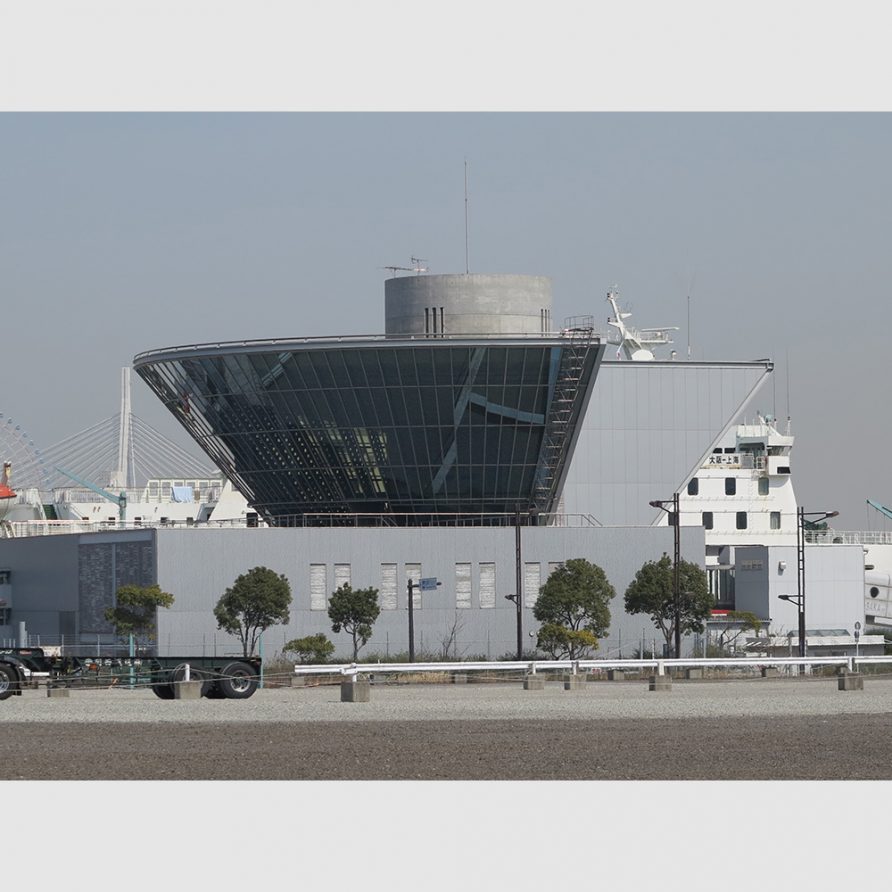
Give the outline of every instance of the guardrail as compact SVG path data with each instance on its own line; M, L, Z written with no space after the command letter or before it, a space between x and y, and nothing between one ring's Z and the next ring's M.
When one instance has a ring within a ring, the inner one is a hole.
M628 669L653 668L656 675L665 675L667 670L673 668L722 667L751 667L756 668L790 666L810 667L815 666L841 666L853 672L859 664L892 664L892 656L844 656L840 657L752 658L717 659L708 658L668 659L564 660L457 662L343 664L295 665L294 675L341 675L353 678L358 675L377 674L460 673L470 671L516 672L521 671L534 675L544 670L563 670L571 675L594 669Z

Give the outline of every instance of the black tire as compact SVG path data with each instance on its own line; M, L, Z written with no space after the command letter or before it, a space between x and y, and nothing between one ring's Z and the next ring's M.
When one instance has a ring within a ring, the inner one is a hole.
M156 696L163 700L172 700L175 698L174 687L170 684L163 684L157 683L152 685L152 690Z
M219 682L211 681L208 685L207 692L204 696L208 699L225 699L226 696L220 688Z
M0 664L0 701L7 699L18 691L20 686L19 677L17 671L11 666Z
M202 681L200 697L207 697L211 683L205 674L190 665L190 681ZM185 663L176 667L171 674L173 684L171 689L175 690L175 686L185 680Z
M233 662L224 667L222 675L217 684L227 699L246 699L252 696L257 688L258 681L251 666L240 662Z

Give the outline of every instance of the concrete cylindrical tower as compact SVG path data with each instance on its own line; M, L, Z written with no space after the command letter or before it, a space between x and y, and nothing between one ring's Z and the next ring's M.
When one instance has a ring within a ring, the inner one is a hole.
M539 334L553 330L551 317L552 305L551 279L540 276L501 274L446 274L442 275L420 275L392 278L385 281L385 334L389 336L430 335Z

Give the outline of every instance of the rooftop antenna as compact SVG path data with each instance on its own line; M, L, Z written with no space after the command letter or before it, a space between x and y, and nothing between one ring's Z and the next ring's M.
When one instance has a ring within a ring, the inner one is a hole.
M466 268L466 274L469 274L468 235L468 163L466 158L464 164L464 194L465 216L465 246Z
M381 267L381 269L392 271L394 277L398 271L412 272L419 274L429 271L429 267L420 265L426 262L425 260L412 256L409 261L413 264L411 267L407 267L395 265L389 265Z
M789 351L785 350L786 392L787 414L787 435L790 435L791 425L790 398L789 379Z

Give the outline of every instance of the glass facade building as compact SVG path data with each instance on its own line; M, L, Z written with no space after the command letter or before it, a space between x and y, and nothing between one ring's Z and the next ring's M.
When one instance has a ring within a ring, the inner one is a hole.
M134 368L201 447L267 521L277 526L332 522L330 515L383 515L398 524L459 521L461 517L551 511L556 502L583 413L593 386L605 346L591 331L555 335L506 337L364 338L280 340L173 348L141 354L134 359Z

